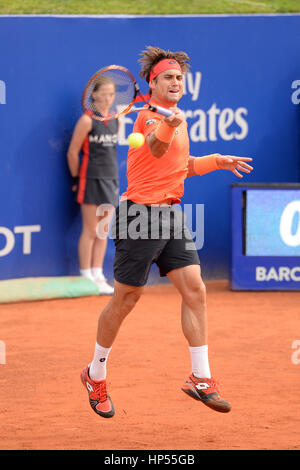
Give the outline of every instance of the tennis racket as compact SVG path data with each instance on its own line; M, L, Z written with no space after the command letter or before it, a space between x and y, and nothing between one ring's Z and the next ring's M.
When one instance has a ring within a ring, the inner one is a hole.
M159 106L150 105L140 91L139 87L134 77L126 67L115 65L111 65L97 71L90 79L85 87L82 97L82 106L84 111L88 111L91 117L96 120L101 121L113 120L122 115L141 111L146 109L168 117L174 113L170 110ZM146 105L141 108L134 107L136 102L142 102Z

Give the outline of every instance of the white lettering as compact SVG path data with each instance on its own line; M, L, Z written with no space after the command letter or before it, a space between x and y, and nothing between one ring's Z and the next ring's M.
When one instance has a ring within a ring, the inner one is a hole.
M96 214L96 216L100 218L98 223L97 224L96 229L96 233L98 238L103 240L107 239L109 231L110 225L111 220L113 215L113 206L109 204L102 204L97 207Z
M300 364L300 340L294 340L292 344L292 349L296 349L297 350L293 352L291 357L292 363L296 365Z
M109 145L116 144L117 142L117 134L105 134L103 135L93 135L95 136L90 135L89 137L89 141L92 143L100 143L104 145Z
M268 274L267 275L265 279L267 281L272 280L270 279L275 279L273 280L278 281L278 277L276 271L274 267L271 267Z
M201 109L189 110L184 111L186 120L191 120L196 119L196 122L191 122L190 129L190 135L191 141L196 143L200 142L215 141L220 138L226 141L235 139L238 140L242 140L246 138L248 134L248 124L244 116L246 116L248 112L246 108L241 107L234 110L231 108L225 108L222 110L217 107L216 103L214 103L207 112ZM236 131L230 131L230 127L235 124L241 129Z
M124 145L128 146L128 143L126 135L127 135L126 130L126 126L129 125L132 133L133 119L127 115L121 115L119 119L119 123L118 140L118 144L120 145Z
M296 91L292 93L291 98L292 103L296 105L300 103L300 80L294 80L292 83L292 89L296 89Z
M128 238L135 240L141 238L148 239L148 229L147 225L148 213L146 206L135 204L130 206L128 212L128 216L134 216L139 215L128 224Z
M13 250L15 243L15 239L14 235L8 228L4 227L0 227L0 234L4 235L6 238L6 243L4 247L0 251L0 257L6 256L8 254Z
M184 204L184 212L186 225L189 229L193 242L186 243L186 250L192 250L196 247L197 251L198 250L202 249L204 245L204 204L196 204L196 216L197 217L193 218L193 204ZM195 231L193 231L193 224L195 228ZM187 240L188 238L188 234L186 234ZM192 223L194 219L194 224Z
M217 140L216 131L216 118L219 113L220 115L220 109L217 108L216 103L214 103L211 107L207 112L207 113L209 116L209 133L208 131L210 141L215 141Z
M247 117L248 111L245 107L241 107L236 110L235 115L235 120L236 124L240 127L241 131L240 134L236 133L234 135L237 140L242 140L246 138L248 134L248 124L246 120L242 117L242 115L246 115Z
M231 126L234 121L234 115L235 117L234 111L230 108L225 108L225 109L221 111L219 119L218 127L219 133L222 139L228 141L233 139L234 138L234 134L233 132L229 133L227 133L227 129Z
M0 104L6 104L6 85L4 81L0 80Z
M30 226L18 226L14 227L14 231L16 234L23 233L23 254L31 254L31 232L41 232L41 225L32 225ZM12 251L15 245L15 240L14 233L6 227L0 227L0 233L6 237L6 242L4 247L0 251L0 257L6 256L8 254Z
M138 461L139 457L123 456L122 457L116 456L113 454L111 454L111 457L107 456L104 460L104 464L109 465L113 465L130 466L134 469Z
M23 233L23 254L30 254L31 252L31 233L36 232L40 232L41 230L41 226L39 225L33 225L29 226L17 226L14 228L14 232L18 234L19 233Z
M207 119L206 114L203 110L199 109L194 112L190 111L186 112L187 117L198 117L198 120L191 126L190 133L191 140L194 142L206 142L207 140L206 127L207 129Z
M292 280L298 282L300 281L300 275L297 276L296 273L300 273L300 267L294 267L291 271L290 273L291 277Z
M6 364L6 345L4 341L0 341L0 364Z
M296 266L292 268L284 267L278 267L278 273L275 267L270 267L269 272L265 267L257 266L256 269L256 281L268 281L272 280L279 281L289 281L300 282L300 267Z
M289 277L290 271L288 267L279 267L279 280L282 281L290 281L290 275Z
M294 247L300 245L300 201L292 201L285 207L281 216L280 223L280 235L283 241L286 245ZM298 223L297 232L294 234L292 234L292 226L294 217L298 214Z
M195 78L193 81L193 74L189 72L187 75L186 79L188 91L191 93L192 97L192 101L197 101L197 100L199 96L202 77L202 76L201 72L196 72L195 74Z
M214 142L220 139L227 141L235 139L242 140L247 137L249 129L245 117L248 113L247 109L243 107L238 108L234 110L230 108L219 109L216 103L212 103L214 104L206 111L202 109L188 110L183 110L186 121L190 120L189 133L191 141L196 143L201 142L213 141ZM126 115L122 115L119 119L119 123L118 144L122 146L128 146L127 135L127 125L131 132L134 120ZM101 139L96 136L89 139L98 143ZM236 124L240 129L230 131L230 127Z
M266 272L266 268L265 267L257 266L256 269L256 281L264 281L265 279Z

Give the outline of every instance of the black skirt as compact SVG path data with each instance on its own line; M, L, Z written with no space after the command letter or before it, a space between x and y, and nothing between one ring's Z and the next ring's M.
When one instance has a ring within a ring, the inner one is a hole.
M116 207L119 203L119 183L118 179L106 179L102 178L98 179L84 178L79 178L79 181L77 195L77 202L81 204L83 203L90 204L100 205L101 204L110 204Z

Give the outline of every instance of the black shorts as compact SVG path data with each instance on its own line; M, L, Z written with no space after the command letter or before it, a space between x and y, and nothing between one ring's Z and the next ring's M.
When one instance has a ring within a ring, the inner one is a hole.
M88 178L80 179L79 180L77 198L77 202L82 203L93 204L97 205L104 204L112 204L115 208L119 203L119 183L118 179L106 179L102 178L96 179Z
M147 281L152 263L156 263L159 269L161 278L174 269L192 265L200 265L199 257L193 240L184 220L184 213L172 206L161 207L138 205L130 201L123 201L116 210L112 227L112 232L116 249L114 265L114 274L115 280L123 284L134 286L144 286Z

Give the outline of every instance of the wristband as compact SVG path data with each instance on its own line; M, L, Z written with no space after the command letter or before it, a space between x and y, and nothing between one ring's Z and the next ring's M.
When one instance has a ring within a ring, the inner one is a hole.
M155 137L162 142L167 144L171 143L172 140L174 136L176 129L176 127L169 126L163 119L159 124L155 130Z
M72 186L79 184L78 183L79 177L77 176L73 177L72 178Z
M219 169L219 168L216 161L216 157L220 156L220 154L213 154L208 156L200 157L196 157L194 160L194 170L197 175L202 175L216 170Z

